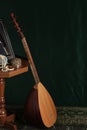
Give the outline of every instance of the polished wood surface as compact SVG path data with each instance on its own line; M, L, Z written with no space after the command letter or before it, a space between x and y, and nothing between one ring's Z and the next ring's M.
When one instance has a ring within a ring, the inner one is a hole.
M38 84L38 99L40 112L42 120L44 125L49 128L50 127L54 125L57 119L57 111L54 103L52 98L46 89L40 81Z
M0 127L6 126L6 127L10 129L8 130L17 130L17 128L15 124L14 125L15 115L14 114L8 115L6 109L5 104L6 106L5 102L5 98L4 94L5 88L5 78L9 78L15 76L16 76L23 73L28 71L28 67L27 60L21 59L22 60L22 64L20 68L16 69L15 69L11 71L4 72L0 71Z
M27 99L27 101L25 105L25 116L29 123L39 126L44 126L48 128L54 125L57 119L57 111L54 103L52 98L51 97L49 93L40 81L39 83L34 86Z
M14 69L13 71L9 71L5 72L0 71L0 77L3 78L9 78L15 76L16 76L23 73L28 71L28 63L26 59L22 59L22 66L18 69Z

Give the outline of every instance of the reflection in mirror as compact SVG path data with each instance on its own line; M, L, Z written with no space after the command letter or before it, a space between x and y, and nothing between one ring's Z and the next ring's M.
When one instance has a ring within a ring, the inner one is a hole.
M11 43L7 30L4 23L2 19L0 19L0 54L5 55L8 59L9 60L10 60L14 58L15 58L15 56Z

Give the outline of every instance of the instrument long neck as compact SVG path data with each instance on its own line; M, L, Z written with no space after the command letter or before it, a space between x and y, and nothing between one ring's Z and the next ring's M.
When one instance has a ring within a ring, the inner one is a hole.
M11 13L11 16L17 30L22 40L22 43L24 47L28 60L28 61L30 65L31 70L34 77L36 83L38 83L40 80L35 66L31 55L30 50L25 37L22 31L21 32L21 28L19 26L19 24L18 24L14 15L14 13Z
M36 83L40 82L40 81L36 68L33 60L31 55L30 50L25 37L23 37L22 40L23 45L28 59L28 61L30 65L31 70L35 81Z

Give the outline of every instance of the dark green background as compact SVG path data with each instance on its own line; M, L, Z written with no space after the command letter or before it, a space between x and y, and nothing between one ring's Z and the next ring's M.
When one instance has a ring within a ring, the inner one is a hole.
M7 29L11 40L13 49L16 54L21 56L26 57L23 46L10 17L10 12L14 12L18 21L29 44L30 49L41 81L45 86L50 93L55 102L56 106L87 106L87 0L70 0L52 1L46 0L38 1L30 0L32 1L26 0L0 0L0 17L4 19L6 24ZM30 68L28 72L6 80L6 87L5 91L6 103L12 105L24 105L27 96L30 91L35 83Z

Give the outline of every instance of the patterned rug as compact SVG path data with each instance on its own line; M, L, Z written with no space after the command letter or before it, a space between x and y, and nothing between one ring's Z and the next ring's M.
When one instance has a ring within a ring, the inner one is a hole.
M68 125L85 125L86 127L87 123L87 108L79 107L59 107L57 108L58 114L57 124Z
M57 109L58 117L56 122L53 127L49 128L38 128L34 126L30 126L30 125L26 123L25 119L23 117L23 109L21 108L9 108L8 106L8 112L15 113L16 117L15 122L17 126L17 129L20 130L49 130L47 129L52 130L87 130L87 108L77 107L57 107ZM10 129L4 128L0 128L0 130L8 130Z

